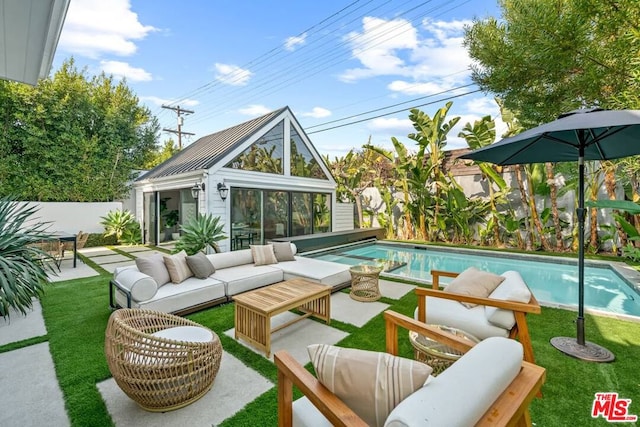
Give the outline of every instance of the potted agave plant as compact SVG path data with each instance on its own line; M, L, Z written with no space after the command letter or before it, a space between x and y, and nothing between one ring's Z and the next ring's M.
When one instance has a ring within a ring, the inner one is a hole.
M32 308L34 298L39 298L44 291L44 285L48 282L47 271L56 272L53 268L53 257L39 246L43 241L51 240L53 236L47 230L51 223L39 222L33 217L39 208L21 203L9 197L1 197L0 202L0 315L5 318L10 316L12 309L27 315L27 310Z

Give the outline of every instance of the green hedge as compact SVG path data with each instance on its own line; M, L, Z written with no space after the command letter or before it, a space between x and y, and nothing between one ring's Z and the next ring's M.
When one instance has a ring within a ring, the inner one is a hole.
M117 243L115 235L105 237L102 233L90 233L86 242L85 247L108 246L116 245Z

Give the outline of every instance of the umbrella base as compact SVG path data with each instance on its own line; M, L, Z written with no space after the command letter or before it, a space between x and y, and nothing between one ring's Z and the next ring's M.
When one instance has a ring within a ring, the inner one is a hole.
M584 345L579 344L576 338L566 337L555 337L550 340L551 345L560 351L568 355L582 360L601 363L614 361L615 357L613 353L603 347L593 343L586 341Z

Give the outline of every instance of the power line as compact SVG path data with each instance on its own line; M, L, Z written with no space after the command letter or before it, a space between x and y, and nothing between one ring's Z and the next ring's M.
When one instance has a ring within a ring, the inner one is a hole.
M398 106L414 102L423 99L429 98L451 92L460 89L475 85L475 83L471 83L466 85L456 87L436 93L416 98L406 101L399 103L394 104L365 112L356 114L316 125L307 127L304 129L311 129L346 120L357 117L362 115L384 110Z
M393 114L399 113L407 110L406 108L404 109L397 110L383 114L366 118L348 123L338 125L331 127L310 132L306 132L308 135L327 131L371 120L377 118L384 117ZM417 108L461 97L465 96L482 91L481 88L473 91L467 92L462 94L454 95L434 101L418 105L413 106L408 108L409 109ZM360 114L360 115L369 114L367 112Z
M265 96L272 94L283 88L300 82L318 74L337 64L353 58L353 54L346 58L340 58L345 56L344 52L332 47L329 55L319 54L296 65L292 68L288 67L285 74L274 70L274 79L265 78L263 82L257 85L253 85L244 91L248 97L249 93L254 98L260 95ZM370 29L370 33L374 33L375 37L367 36L368 47L361 52L364 52L375 48L414 27L410 27L398 32L401 27L420 19L436 10L440 10L445 6L440 4L427 10L421 11L418 15L402 20L397 19L417 10L432 1L428 0L418 5L394 15L394 19L399 21L387 26L389 21L385 21ZM237 93L243 89L229 89L234 96L230 95L229 100L226 104L218 102L204 114L200 115L196 122L200 122L220 113L234 105L242 105L244 102ZM365 37L365 33L352 35L337 45L356 44ZM304 72L304 70L312 68L314 72ZM466 0L453 8L469 2ZM384 30L376 32L377 27ZM273 79L281 81L276 83Z

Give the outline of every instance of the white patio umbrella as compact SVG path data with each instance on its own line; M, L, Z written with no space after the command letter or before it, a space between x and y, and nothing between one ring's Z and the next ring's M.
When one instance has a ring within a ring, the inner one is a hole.
M551 344L564 353L585 360L600 362L612 361L615 357L609 350L590 342L585 341L584 326L584 230L585 218L584 195L584 160L608 160L640 154L640 110L618 110L585 109L573 111L562 115L556 120L536 127L461 156L462 158L504 165L555 162L577 161L579 168L579 179L577 216L579 225L578 280L578 300L577 338L561 337L552 338Z

